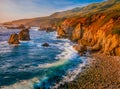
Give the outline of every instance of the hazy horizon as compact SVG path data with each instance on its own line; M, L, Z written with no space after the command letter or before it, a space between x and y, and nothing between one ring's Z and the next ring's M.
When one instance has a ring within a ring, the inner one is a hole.
M39 17L47 16L52 14L53 13L67 10L72 9L77 7L81 7L92 3L104 1L105 0L83 0L85 1L81 0L59 0L61 1L53 0L52 1L50 0L24 0L25 1L21 0L1 0L0 3L0 14L1 12L0 19L0 23L8 22L14 20L25 19Z

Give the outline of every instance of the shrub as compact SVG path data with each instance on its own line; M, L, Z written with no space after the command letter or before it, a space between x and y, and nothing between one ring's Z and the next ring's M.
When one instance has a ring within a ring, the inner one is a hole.
M116 34L120 35L120 28L113 28L112 30L112 34Z

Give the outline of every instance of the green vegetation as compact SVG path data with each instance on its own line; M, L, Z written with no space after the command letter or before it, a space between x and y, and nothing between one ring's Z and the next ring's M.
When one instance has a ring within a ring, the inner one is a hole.
M81 8L77 8L70 10L61 12L57 12L51 15L52 16L45 17L41 17L32 19L15 21L11 22L14 24L18 23L20 24L44 26L48 25L55 24L55 26L60 26L61 24L66 18L71 21L70 25L74 27L77 25L79 20L77 21L80 17L84 17L89 18L88 25L92 24L91 23L91 16L93 16L95 14L101 14L105 16L105 19L101 22L103 23L98 24L100 27L104 25L104 24L108 22L112 19L114 21L112 30L110 29L105 29L109 31L105 33L108 34L116 34L120 35L120 0L110 0L100 3L95 3ZM98 55L100 56L95 57L96 60L92 62L92 64L88 67L85 68L82 73L80 73L78 77L77 77L75 81L69 83L65 83L65 84L60 86L59 89L120 89L120 61L117 60L111 57L106 57L102 55Z
M54 21L54 25L58 27L59 25L60 27L61 23L67 18L62 18L57 21Z
M102 20L102 21L99 25L99 27L101 27L107 23L108 22L113 20L113 24L112 22L113 26L112 30L110 30L109 28L106 34L112 34L110 33L115 34L119 34L120 30L119 31L120 27L120 18L119 20L120 16L120 12L116 10L117 11L113 11L101 13L105 16L104 20Z
M120 28L113 28L112 30L112 34L116 34L120 35Z
M119 13L120 9L120 1L118 0L109 0L104 2L98 3L94 3L84 7L79 7L69 10L61 12L57 12L49 16L45 17L41 17L30 19L26 19L14 21L10 22L10 23L14 24L18 24L31 25L39 26L43 25L44 26L53 24L54 22L58 22L59 25L59 23L58 19L67 18L69 18L77 16L82 17L86 15L87 14L92 14L90 15L97 13L104 13L108 12L106 13L117 10Z

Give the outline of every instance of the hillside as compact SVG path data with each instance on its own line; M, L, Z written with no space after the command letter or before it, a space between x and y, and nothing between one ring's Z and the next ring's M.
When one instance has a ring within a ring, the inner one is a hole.
M62 22L59 26L57 30L58 32L58 36L59 38L63 37L68 38L77 43L77 45L73 46L82 56L86 51L95 52L97 52L102 53L108 55L118 55L120 56L120 21L120 3L119 1L111 0L107 1L109 2L103 2L102 7L104 6L104 9L102 9L99 8L100 11L93 12L83 16L76 16L68 18ZM101 5L101 2L100 4L97 5ZM89 7L88 5L86 8ZM96 9L95 7L94 11ZM92 11L91 9L90 11ZM110 8L107 8L108 7Z
M120 56L120 16L120 0L110 0L103 2L99 3L95 3L81 8L77 8L70 10L62 12L58 12L51 15L47 17L43 17L31 19L14 21L12 22L8 22L11 24L21 24L28 25L39 26L43 28L50 27L56 29L58 34L58 38L68 38L73 41L77 43L77 45L73 46L82 56L86 51L104 53L102 54L109 55L118 55Z
M81 56L90 57L90 63L86 64L86 67L82 67L81 73L79 74L78 75L74 81L63 84L62 84L56 89L119 89L120 87L120 59L120 0L107 0L107 1L99 3L95 3L84 7L76 8L75 8L71 10L61 12L57 12L47 17L42 17L38 18L28 19L19 20L7 23L8 24L19 24L39 26L44 28L45 27L50 27L51 30L54 26L57 32L57 38L65 38L69 39L74 43L73 47Z
M57 12L49 16L43 17L34 18L30 19L26 19L18 20L6 23L7 24L15 24L19 25L21 24L28 25L33 26L31 25L36 26L44 26L42 27L46 26L50 26L57 23L58 21L60 22L64 20L66 18L68 18L76 16L83 16L87 14L90 14L100 12L111 11L116 10L118 9L119 11L119 7L120 5L119 0L109 0L104 2L98 3L94 3L84 7L78 7L71 10L69 10L61 12Z
M76 80L72 81L73 82L66 83L60 86L59 87L58 89L104 89L119 89L120 87L120 78L119 74L120 70L118 67L120 66L120 22L120 0L109 0L106 2L100 3L96 5L95 4L93 5L98 6L93 9L92 8L89 12L88 7L91 8L89 7L93 8L92 5L90 5L86 7L84 7L84 9L87 8L84 12L86 12L88 14L79 15L68 18L63 21L59 26L57 30L58 34L58 38L68 38L74 42L75 43L77 43L72 47L76 50L77 50L80 55L86 56L86 52L91 54L92 55L88 55L93 58L94 56L94 60L91 62L90 62L89 66L86 66L81 73L77 76ZM87 12L88 9L88 13Z

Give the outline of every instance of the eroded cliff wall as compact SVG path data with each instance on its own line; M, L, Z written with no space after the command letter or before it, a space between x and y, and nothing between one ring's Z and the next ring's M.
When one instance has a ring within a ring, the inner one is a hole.
M88 50L91 52L99 52L108 55L119 55L120 57L120 14L119 14L116 12L112 12L108 13L97 13L92 15L81 17L75 17L69 18L63 21L60 26L59 26L57 30L59 38L60 37L66 37L77 43L77 45L74 45L74 48L80 52L82 53Z

